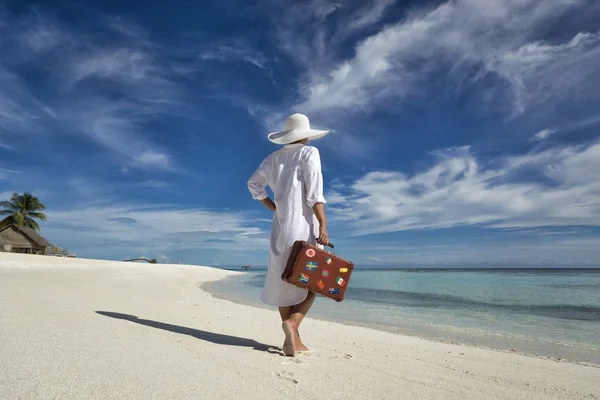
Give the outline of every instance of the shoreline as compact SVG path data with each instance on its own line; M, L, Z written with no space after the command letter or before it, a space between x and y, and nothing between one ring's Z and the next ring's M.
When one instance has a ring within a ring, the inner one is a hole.
M371 329L397 335L414 337L432 342L474 347L503 353L524 355L530 357L600 368L600 352L590 349L545 341L536 342L530 339L513 336L508 336L486 331L478 332L469 332L457 329L452 331L453 326L444 327L419 325L415 324L409 325L395 326L365 322L319 313L317 308L308 318L326 322L331 322L349 326ZM200 290L204 290L215 298L231 302L235 304L250 306L260 309L273 311L274 308L264 305L258 300L254 302L245 302L217 291L214 287L219 285L221 281L247 275L243 272L227 270L233 273L217 281L204 282L198 286ZM489 344L496 340L503 342L500 344ZM318 307L318 303L314 305Z
M209 267L177 265L153 265L82 259L69 260L0 253L0 354L0 398L91 398L124 399L149 398L240 398L274 400L283 397L294 399L319 398L325 391L330 399L365 398L392 399L435 398L470 400L496 398L538 400L557 399L600 398L600 368L467 346L436 342L409 336L307 318L302 326L302 334L312 351L295 358L283 357L279 350L283 340L278 313L219 299L198 288L198 283L219 280L236 273Z

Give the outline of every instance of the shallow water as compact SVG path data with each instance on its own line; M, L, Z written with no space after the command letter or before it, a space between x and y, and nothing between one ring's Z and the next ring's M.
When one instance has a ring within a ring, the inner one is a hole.
M348 286L345 300L340 304L325 298L318 299L310 313L311 317L386 329L409 334L504 349L510 349L542 355L600 364L600 270L556 269L531 269L441 270L427 269L415 270L399 269L385 270L355 270ZM266 308L259 299L266 271L254 271L203 286L218 297Z

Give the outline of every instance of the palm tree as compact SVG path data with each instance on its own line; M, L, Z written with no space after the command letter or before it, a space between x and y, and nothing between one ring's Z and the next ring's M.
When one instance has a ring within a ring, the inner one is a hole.
M45 205L40 202L38 198L29 193L25 193L21 195L17 193L13 193L10 200L0 201L0 216L6 216L0 223L0 228L13 224L32 228L39 231L39 225L33 218L45 221L47 217L40 211L45 209Z

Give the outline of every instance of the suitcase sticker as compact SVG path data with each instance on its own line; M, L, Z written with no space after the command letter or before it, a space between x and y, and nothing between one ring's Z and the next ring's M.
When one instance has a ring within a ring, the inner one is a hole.
M304 241L297 241L294 245L282 276L283 280L293 285L312 291L339 302L343 300L354 266L352 262L346 260L314 245L311 245Z
M307 263L306 261L306 269L309 271L316 271L318 268L318 264L315 262L308 261Z
M300 274L298 281L303 284L307 284L309 280L309 277L303 274Z

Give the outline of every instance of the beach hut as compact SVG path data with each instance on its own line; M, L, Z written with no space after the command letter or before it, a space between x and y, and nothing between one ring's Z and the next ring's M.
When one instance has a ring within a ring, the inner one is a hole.
M53 246L46 239L41 236L38 232L31 228L12 224L6 227L0 228L0 251L29 254L45 254L48 247Z

